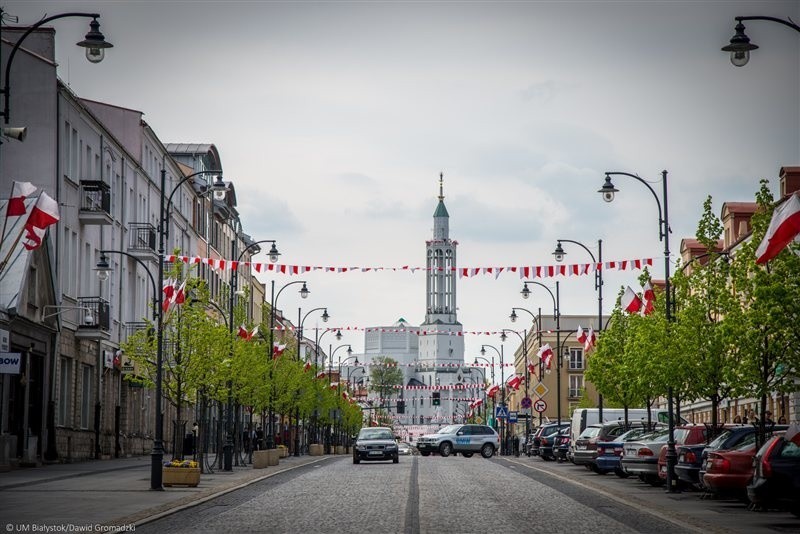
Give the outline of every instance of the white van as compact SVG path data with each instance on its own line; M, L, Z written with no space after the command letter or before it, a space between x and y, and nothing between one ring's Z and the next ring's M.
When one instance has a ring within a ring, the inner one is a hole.
M571 421L570 438L570 444L568 458L571 461L574 451L574 443L578 437L588 425L610 422L619 420L623 421L625 417L625 410L614 408L603 408L603 421L599 420L599 412L597 408L578 408L574 410ZM628 408L628 422L647 422L647 416L648 410L643 408ZM651 409L651 423L668 423L668 411L663 409ZM682 424L687 422L684 420L675 424Z

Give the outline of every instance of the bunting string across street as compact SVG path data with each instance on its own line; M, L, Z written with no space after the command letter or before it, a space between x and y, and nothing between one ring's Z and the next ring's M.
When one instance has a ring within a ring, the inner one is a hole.
M560 276L577 276L590 274L602 270L637 270L653 265L653 258L641 258L590 263L572 264L493 267L451 267L450 272L456 272L461 279L481 275L492 275L497 278L504 273L515 273L521 278L550 278ZM170 263L179 262L190 264L204 264L218 270L238 270L242 267L250 267L255 273L265 273L270 272L279 274L296 275L319 271L331 273L398 271L427 272L430 268L407 266L393 267L325 266L293 265L256 262L246 262L193 256L165 255L165 261ZM443 272L443 267L436 269Z

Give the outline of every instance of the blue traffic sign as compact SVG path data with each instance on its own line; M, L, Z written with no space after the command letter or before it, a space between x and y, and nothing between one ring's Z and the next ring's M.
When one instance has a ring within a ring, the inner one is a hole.
M516 423L518 420L518 412L516 411L509 411L509 417L508 419L509 423Z
M500 405L495 407L495 417L499 419L504 419L508 418L509 414L508 410L507 410L506 406L502 405Z

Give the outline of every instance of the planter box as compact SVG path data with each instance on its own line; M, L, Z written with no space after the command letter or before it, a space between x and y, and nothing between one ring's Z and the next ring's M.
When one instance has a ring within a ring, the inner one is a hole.
M168 487L175 486L187 486L194 487L198 486L200 479L200 468L172 467L163 467L162 471L163 485Z
M267 466L275 466L279 465L279 449L268 449L263 452L267 452Z
M280 445L276 447L279 452L279 457L281 458L285 458L289 456L288 448L286 446Z
M309 455L312 456L322 456L324 451L324 448L322 444L310 444L309 447Z
M346 450L344 446L336 445L335 447L335 451L334 451L336 455L344 455Z
M253 451L253 469L260 469L268 467L269 463L269 455L267 450L260 450L256 451Z

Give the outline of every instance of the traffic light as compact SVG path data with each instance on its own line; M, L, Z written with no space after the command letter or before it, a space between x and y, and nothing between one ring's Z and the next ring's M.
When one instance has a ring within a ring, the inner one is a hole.
M397 400L397 414L404 414L405 410L405 401L401 400Z
M441 405L440 404L440 393L438 392L433 392L432 401L432 405L437 406Z

